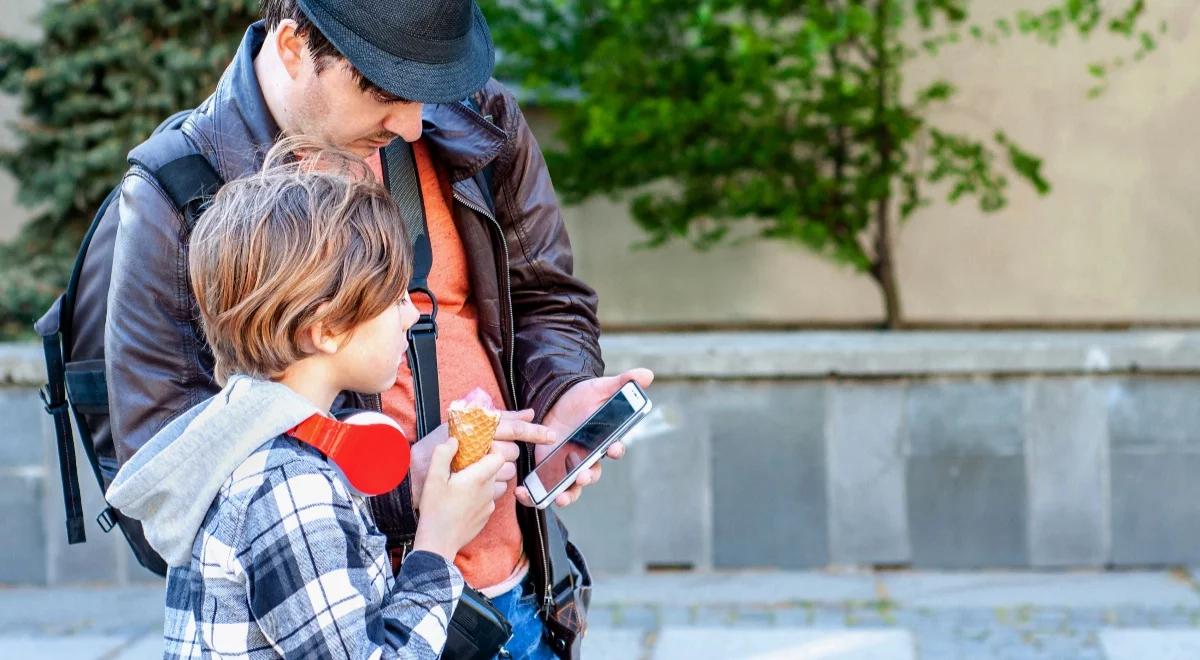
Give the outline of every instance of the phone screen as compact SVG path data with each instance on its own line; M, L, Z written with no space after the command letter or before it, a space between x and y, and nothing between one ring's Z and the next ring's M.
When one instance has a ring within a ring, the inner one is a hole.
M535 467L534 472L545 488L547 493L551 492L571 471L605 443L636 412L624 393L620 392L603 406L545 459Z

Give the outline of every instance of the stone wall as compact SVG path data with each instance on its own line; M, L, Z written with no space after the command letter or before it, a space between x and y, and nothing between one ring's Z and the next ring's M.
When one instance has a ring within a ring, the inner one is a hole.
M832 565L906 565L935 568L1150 566L1200 563L1200 385L1200 331L1099 334L999 333L834 333L614 335L603 341L611 373L636 365L652 366L659 376L650 393L659 412L643 424L624 461L604 463L604 479L562 515L597 570L610 573L636 572L655 567L725 568L744 567L804 568ZM133 562L120 537L104 533L89 519L87 545L66 546L60 488L50 425L33 388L41 378L39 350L30 345L0 346L0 415L6 434L0 445L0 517L7 525L0 542L0 583L129 582L153 578ZM101 499L86 465L80 467L88 518L100 513Z
M631 447L628 460L607 463L602 483L563 515L597 567L612 571L637 571L654 566L803 568L836 565L907 565L932 568L1139 566L1200 562L1200 430L1200 333L1047 334L1033 333L802 334L625 335L605 341L610 372L641 363L656 368L660 379L650 394L663 413Z

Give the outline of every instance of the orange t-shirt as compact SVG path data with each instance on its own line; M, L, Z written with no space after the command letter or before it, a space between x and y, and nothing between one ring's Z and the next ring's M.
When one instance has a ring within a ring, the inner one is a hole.
M449 201L452 197L448 180L437 171L425 142L417 141L412 144L425 206L428 231L435 260L428 282L438 301L438 319L437 355L440 401L444 420L450 403L479 386L488 393L498 408L505 407L499 384L478 334L477 312L470 292L467 256L452 215ZM496 503L496 509L480 534L459 552L455 562L470 585L481 590L500 583L512 576L523 556L521 532L516 519L515 478L506 492ZM405 360L400 366L394 386L382 395L383 411L398 422L410 438L415 438L415 406L411 373ZM379 157L378 153L367 160L377 178L382 179ZM414 301L422 313L429 313L430 305L424 296L417 296Z

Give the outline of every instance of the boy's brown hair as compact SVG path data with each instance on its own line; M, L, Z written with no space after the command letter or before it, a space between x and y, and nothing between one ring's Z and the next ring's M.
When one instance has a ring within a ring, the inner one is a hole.
M400 211L360 157L304 139L287 138L271 149L261 172L224 184L196 225L190 241L189 272L204 332L215 359L215 378L220 385L235 373L266 379L278 377L291 365L306 357L300 338L319 321L332 333L348 332L383 312L403 297L411 275L411 250Z

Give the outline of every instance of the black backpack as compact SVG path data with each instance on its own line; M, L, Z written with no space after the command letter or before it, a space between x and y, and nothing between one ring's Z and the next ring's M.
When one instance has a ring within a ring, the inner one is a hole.
M96 213L79 249L66 290L35 325L35 330L42 337L48 383L40 392L46 411L53 417L66 516L67 538L70 544L83 543L86 537L71 421L75 421L86 456L103 493L116 474L115 459L104 460L96 451L97 419L106 419L109 413L108 396L103 359L73 359L71 352L75 344L76 298L88 253L102 220L121 192L119 184L107 196ZM190 226L200 214L203 204L223 183L208 161L179 129L192 110L184 110L171 116L156 128L149 139L130 153L130 162L146 169L157 181ZM137 521L123 516L111 506L106 506L96 520L105 533L119 526L141 565L159 575L166 575L167 565L149 545ZM111 244L104 244L104 249L112 250Z

